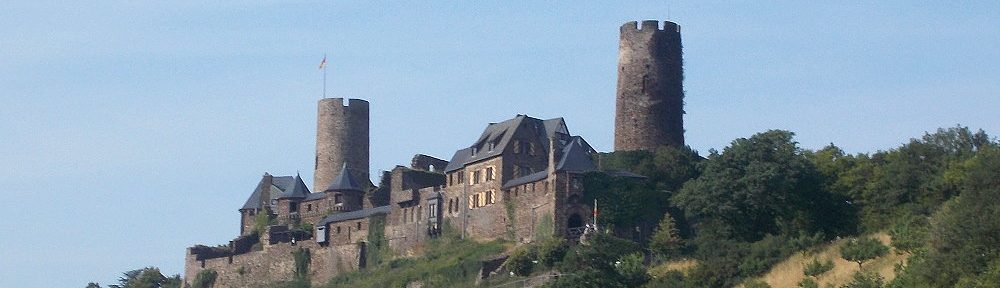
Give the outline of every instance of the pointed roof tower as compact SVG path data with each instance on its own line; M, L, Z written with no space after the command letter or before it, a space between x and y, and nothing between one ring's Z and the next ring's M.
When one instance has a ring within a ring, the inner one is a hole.
M350 172L347 166L347 163L344 163L342 167L341 171L338 176L336 176L328 187L323 192L346 192L350 191L359 192L363 192L360 185L355 181L353 176Z
M302 180L298 172L293 181L293 186L280 196L280 198L305 198L311 193L307 187Z

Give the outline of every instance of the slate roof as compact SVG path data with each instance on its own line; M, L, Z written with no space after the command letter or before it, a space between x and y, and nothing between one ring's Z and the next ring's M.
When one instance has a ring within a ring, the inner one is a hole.
M278 197L278 199L289 198L305 198L311 193L299 175L296 175L293 181L292 185L290 189L286 189L285 193Z
M556 118L543 120L524 115L518 115L513 118L499 123L490 123L485 129L477 141L469 147L456 152L447 166L444 172L451 172L462 168L467 164L496 156L501 154L511 142L510 141L519 128L534 125L540 125L540 129L541 133L537 136L542 144L542 151L548 151L549 138L561 134L570 135L563 118Z
M555 171L560 172L564 171L581 173L596 170L596 168L591 157L596 152L581 136L573 136L565 140L564 146L559 153L559 158L556 165ZM512 179L502 185L502 189L507 189L511 187L542 180L548 177L547 169L524 176Z
M263 189L269 189L270 200L276 199L288 189L291 187L294 182L294 178L291 176L272 176L272 183L271 187L263 187L264 185L263 177L243 206L240 210L251 209L261 209L261 199L260 199Z
M362 189L354 179L354 176L350 172L345 162L342 167L341 171L337 177L335 177L331 183L324 191L336 191L340 192L349 191L356 191L358 192L363 191Z
M386 214L390 213L390 205L378 207L335 214L327 216L320 220L317 224L319 226L324 226L328 224L328 223L332 223L350 220L365 218L372 215L381 214Z

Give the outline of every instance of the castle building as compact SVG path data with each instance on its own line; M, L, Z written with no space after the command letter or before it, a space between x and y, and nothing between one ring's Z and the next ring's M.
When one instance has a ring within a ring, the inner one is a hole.
M680 31L680 26L673 22L665 21L661 30L657 21L648 20L641 22L641 26L637 27L637 22L626 22L620 29L619 59L616 104L614 149L618 151L635 150L646 150L651 151L662 145L684 147L683 108L684 102L682 49Z
M212 247L199 245L188 248L185 261L185 276L189 278L208 268L217 273L216 284L223 287L249 287L292 279L295 251L310 250L308 277L317 284L341 273L365 268L372 247L387 247L396 255L416 255L429 238L440 236L447 228L473 240L505 239L523 244L556 236L576 242L591 219L592 207L584 200L583 174L597 171L597 152L580 136L571 134L563 118L541 119L523 115L487 125L480 136L468 146L457 150L448 161L421 154L414 155L409 166L398 166L383 173L377 187L369 179L369 102L357 99L329 98L318 102L316 153L313 192L299 176L274 176L265 172L240 210L240 235L225 246ZM633 21L622 26L615 136L615 150L651 150L662 145L683 145L682 109L683 99L679 28L670 21L660 30L656 21L644 21L639 29ZM643 178L637 174L611 173L615 177Z

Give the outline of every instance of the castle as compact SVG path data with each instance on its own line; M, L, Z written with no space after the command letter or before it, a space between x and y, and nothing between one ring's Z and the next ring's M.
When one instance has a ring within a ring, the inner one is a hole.
M583 200L582 174L597 170L596 152L583 137L571 134L563 118L543 119L520 115L504 121L487 125L480 137L445 160L419 154L413 157L409 166L398 166L382 174L378 186L371 182L369 175L369 102L358 99L331 98L319 100L313 190L298 176L276 176L265 173L240 210L240 235L225 246L212 247L197 245L187 249L184 275L190 279L203 270L210 269L218 273L216 284L223 287L246 287L294 278L295 262L292 252L309 249L309 278L318 283L343 272L366 268L366 253L374 246L386 247L398 255L413 255L429 238L439 236L446 225L472 240L504 239L526 244L545 237L562 237L576 242L589 221L593 208ZM663 145L684 146L681 29L673 22L643 21L621 25L615 123L615 150L651 150ZM642 177L631 173L605 172L620 177ZM372 235L378 235L379 243L371 243Z

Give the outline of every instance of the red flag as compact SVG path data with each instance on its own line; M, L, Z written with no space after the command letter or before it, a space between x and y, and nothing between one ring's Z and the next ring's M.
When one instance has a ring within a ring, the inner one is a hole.
M327 59L325 55L321 62L319 66L319 69L324 69L327 63Z

